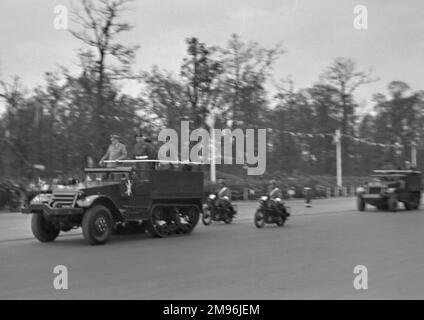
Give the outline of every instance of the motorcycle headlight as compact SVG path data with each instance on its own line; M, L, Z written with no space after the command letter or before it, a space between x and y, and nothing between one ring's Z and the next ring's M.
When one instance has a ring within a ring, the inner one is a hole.
M209 199L214 200L216 197L216 195L214 194L210 194L209 197Z

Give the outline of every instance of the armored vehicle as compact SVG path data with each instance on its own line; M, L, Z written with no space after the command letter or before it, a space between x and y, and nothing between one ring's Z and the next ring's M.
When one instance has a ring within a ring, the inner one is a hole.
M198 222L202 206L203 190L203 171L194 171L156 170L140 172L132 167L117 167L113 168L99 168L85 169L88 177L87 181L73 185L53 187L51 194L39 194L25 207L21 211L26 214L32 214L32 220L31 225L34 236L41 242L54 241L61 231L68 231L74 228L82 227L83 235L89 244L102 244L106 242L116 226L128 223L134 223L143 224L151 235L155 237L165 237L172 234L188 234L193 230Z
M372 180L363 187L359 187L357 190L357 204L358 210L365 211L367 203L381 210L385 210L396 211L398 208L398 203L402 202L406 210L413 210L419 208L421 200L421 191L422 187L421 172L414 170L374 170L371 176Z

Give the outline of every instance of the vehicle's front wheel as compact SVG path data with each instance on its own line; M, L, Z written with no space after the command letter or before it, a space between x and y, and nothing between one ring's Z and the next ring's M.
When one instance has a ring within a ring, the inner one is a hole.
M110 211L107 207L100 205L96 205L86 211L83 218L82 223L82 229L84 237L89 244L94 245L104 244L109 238L112 232L113 224L113 219L112 215Z
M31 225L32 232L36 239L37 239L41 242L51 242L55 240L61 231L44 218L43 214L34 214L36 213L32 214Z
M359 196L357 198L357 207L359 211L365 211L366 207L366 204L363 198Z
M255 213L254 217L254 221L255 225L257 228L261 228L263 227L265 223L265 219L264 214L262 211L263 210L258 209Z

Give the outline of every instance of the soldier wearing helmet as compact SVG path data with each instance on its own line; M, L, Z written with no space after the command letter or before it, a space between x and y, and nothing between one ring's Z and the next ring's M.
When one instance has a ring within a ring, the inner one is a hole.
M218 206L220 206L224 208L228 208L234 212L233 207L231 203L231 190L228 188L224 179L220 179L218 180L219 188L217 193L217 197L218 203L217 201Z
M282 192L280 188L277 185L276 181L273 179L269 181L268 194L269 198L274 200L283 198L282 197Z
M270 207L274 210L279 210L282 204L282 192L280 188L277 185L276 181L273 179L269 181L268 192L268 196L270 200Z

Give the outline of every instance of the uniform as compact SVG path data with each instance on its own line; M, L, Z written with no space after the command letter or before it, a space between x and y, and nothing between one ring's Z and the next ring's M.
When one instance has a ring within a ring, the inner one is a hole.
M217 202L218 206L225 208L232 208L231 203L231 192L229 188L225 186L224 186L217 192L217 196L218 200Z
M117 142L117 143L109 145L108 149L105 154L102 158L102 160L122 160L126 158L127 156L127 151L125 145L119 142ZM106 167L111 168L116 167L118 163L108 163L107 162Z
M274 199L280 198L281 200L282 196L282 192L280 188L276 187L272 188L273 187L269 188L269 192L268 194L270 198L271 199L276 200Z

